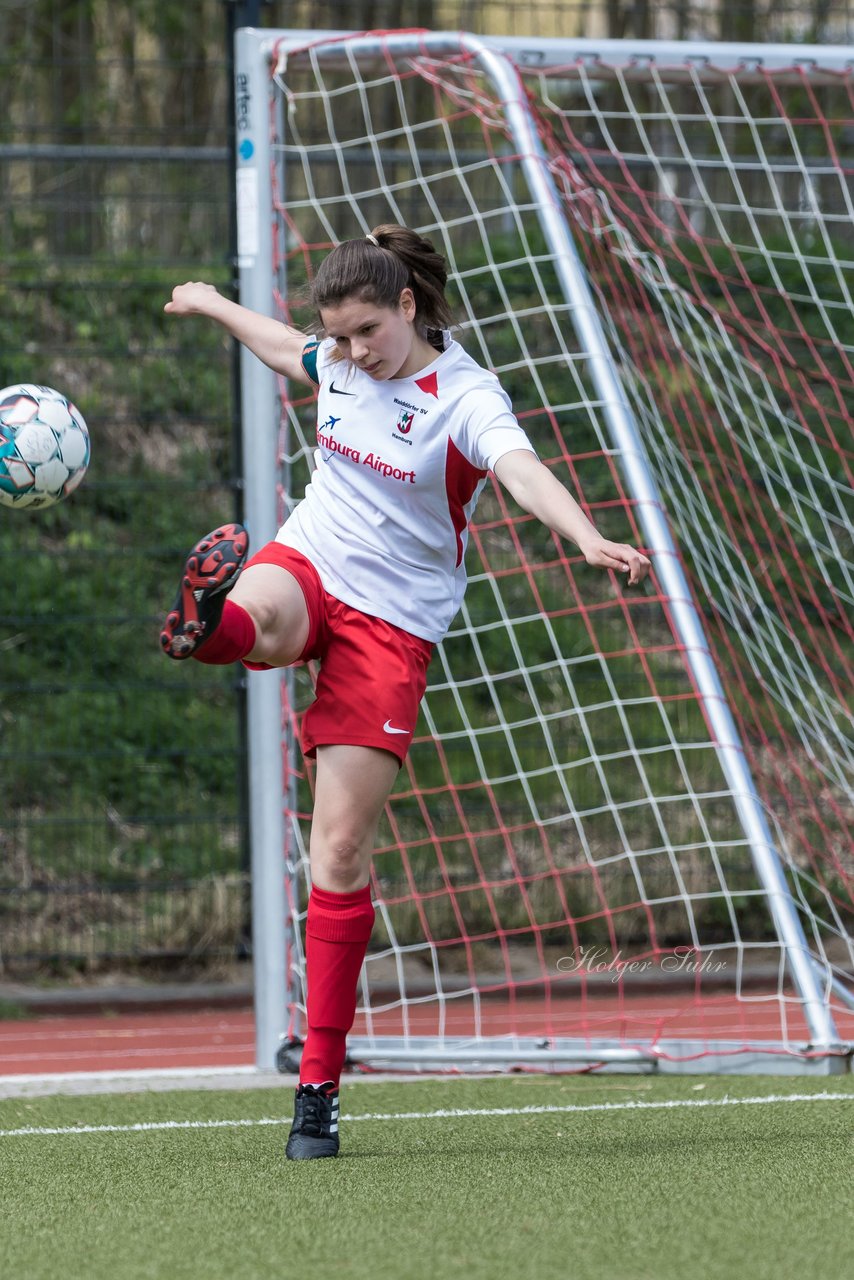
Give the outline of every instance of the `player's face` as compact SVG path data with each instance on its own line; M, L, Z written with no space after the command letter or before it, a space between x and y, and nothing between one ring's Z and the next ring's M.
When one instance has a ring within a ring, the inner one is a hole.
M409 376L425 366L425 345L415 326L415 303L410 289L403 289L399 307L393 308L363 301L356 298L346 299L338 305L322 308L321 318L327 333L334 338L342 355L377 381ZM428 360L436 357L433 351Z

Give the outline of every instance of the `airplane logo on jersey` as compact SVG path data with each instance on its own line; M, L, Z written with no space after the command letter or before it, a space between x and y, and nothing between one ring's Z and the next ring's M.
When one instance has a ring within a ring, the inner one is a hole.
M331 433L337 423L341 421L341 418L330 415L326 421L318 425L317 432L318 443L327 449L326 453L321 452L321 457L326 464L331 461L335 453L340 447L330 434L323 435L324 432Z

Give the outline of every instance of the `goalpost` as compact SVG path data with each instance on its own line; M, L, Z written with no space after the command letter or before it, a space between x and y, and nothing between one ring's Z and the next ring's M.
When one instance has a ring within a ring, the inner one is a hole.
M466 603L433 661L415 743L388 806L372 878L378 919L365 967L351 1056L365 1067L417 1067L838 1072L850 1063L854 966L852 890L852 521L851 430L854 210L843 154L854 142L851 51L823 47L484 39L463 34L244 31L236 40L238 251L244 304L310 326L298 289L332 244L393 220L419 228L448 256L462 343L500 378L543 461L571 488L605 535L647 547L655 569L647 591L631 593L488 488L472 526ZM311 672L249 677L258 1065L293 1062L279 1047L302 1029L304 965L301 931L308 885L307 830L312 780L294 746ZM257 547L306 487L315 446L312 398L284 385L243 352L246 516Z

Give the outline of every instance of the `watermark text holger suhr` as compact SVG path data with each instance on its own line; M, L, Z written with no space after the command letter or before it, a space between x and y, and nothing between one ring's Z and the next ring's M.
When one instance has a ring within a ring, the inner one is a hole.
M615 982L627 975L645 973L656 967L666 974L686 974L690 975L720 973L727 967L726 961L717 959L711 954L702 955L692 947L679 947L670 952L651 957L625 958L621 949L614 953L603 947L579 948L574 949L572 954L560 957L556 963L559 973L570 976L608 976Z

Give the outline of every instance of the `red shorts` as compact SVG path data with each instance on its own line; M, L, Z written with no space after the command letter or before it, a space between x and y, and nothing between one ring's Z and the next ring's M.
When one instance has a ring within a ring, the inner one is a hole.
M369 746L391 751L402 763L410 746L426 684L427 671L434 644L347 605L325 591L314 565L301 553L276 541L268 543L247 561L246 569L256 564L273 564L286 570L297 580L305 599L309 620L309 637L298 662L320 660L314 700L303 715L301 733L303 754L313 757L318 746L340 744ZM266 669L266 664L244 663L250 669Z

